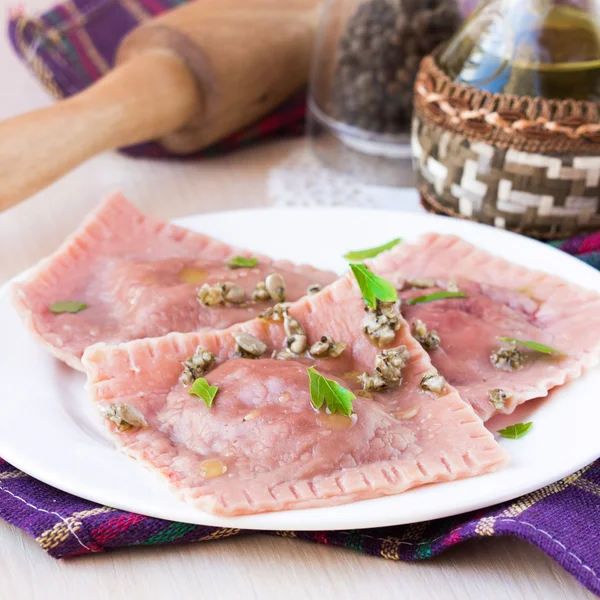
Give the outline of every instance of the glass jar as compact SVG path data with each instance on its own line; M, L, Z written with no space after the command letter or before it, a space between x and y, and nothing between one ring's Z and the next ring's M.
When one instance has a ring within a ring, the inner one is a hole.
M453 0L329 0L324 7L313 60L309 98L308 132L313 150L328 165L356 176L363 182L393 185L409 185L412 181L410 141L410 129L414 80L422 57L430 52L454 33L462 20L458 3Z

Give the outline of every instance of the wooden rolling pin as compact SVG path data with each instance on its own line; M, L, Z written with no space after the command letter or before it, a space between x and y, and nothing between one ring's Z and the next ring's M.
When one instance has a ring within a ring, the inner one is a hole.
M205 147L265 115L306 83L321 0L197 0L139 26L125 37L118 51L115 68L90 88L53 106L0 122L0 211L33 194L97 153L150 140L158 140L174 154L188 154Z

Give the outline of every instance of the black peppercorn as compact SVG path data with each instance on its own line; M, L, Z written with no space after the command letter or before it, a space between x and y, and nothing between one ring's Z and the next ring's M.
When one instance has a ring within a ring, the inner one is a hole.
M349 20L339 43L338 57L334 77L334 87L332 99L332 112L334 117L340 121L369 131L392 134L400 133L409 130L411 120L413 84L421 58L435 49L438 45L451 37L460 24L460 12L454 0L369 0L359 6Z

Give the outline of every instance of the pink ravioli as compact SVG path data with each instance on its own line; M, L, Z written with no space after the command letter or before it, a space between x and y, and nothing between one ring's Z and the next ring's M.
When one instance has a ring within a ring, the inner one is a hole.
M87 346L101 341L115 343L178 331L182 332L225 328L254 317L273 302L250 302L243 307L229 305L208 308L199 304L195 293L202 284L230 281L241 286L249 297L258 283L275 270L285 278L288 299L297 300L305 294L308 286L316 283L325 285L335 280L337 275L304 265L298 266L286 261L276 261L260 255L256 267L231 270L225 263L237 255L251 256L250 252L241 250L209 237L142 214L119 193L107 198L56 253L41 263L29 279L15 284L13 292L15 304L28 328L56 356L74 368L81 369L80 357ZM54 314L48 306L65 300L86 303L88 308L75 314Z
M444 288L453 279L468 297L411 305L403 302L402 313L411 325L418 318L431 330L437 330L441 340L441 347L430 351L431 361L485 421L497 411L509 414L524 401L547 395L549 390L580 376L584 370L598 364L600 357L600 296L594 292L569 283L557 277L516 265L488 253L454 236L449 235L427 234L415 243L401 245L377 258L373 264L374 270L401 288L405 280L433 278L438 286L430 289L413 289L400 293L405 298L426 295ZM510 372L493 367L490 354L506 344L500 341L499 336L538 342L564 352L566 356L548 355L519 346L527 358L522 370ZM488 397L489 389L503 389L511 393L503 408L495 409Z
M129 404L142 412L149 425L120 433L109 420L106 428L114 440L128 454L163 475L180 498L203 510L225 516L333 505L398 493L412 487L478 475L499 467L507 456L470 407L448 384L439 396L419 388L423 375L432 369L427 353L411 337L404 321L391 347L405 344L410 354L399 388L354 399L354 418L315 410L311 404L307 368L314 364L319 372L358 393L357 372L371 371L379 351L361 332L365 304L352 277L347 275L319 293L293 304L289 312L304 325L310 343L327 334L348 345L339 358L276 360L235 358L234 331L246 331L269 345L264 357L283 347L285 336L281 322L250 321L220 332L175 333L159 338L132 341L115 347L100 343L87 349L82 360L88 375L88 392L98 408L116 403ZM178 381L184 360L200 345L218 356L215 365L205 376L209 383L220 388L210 409Z

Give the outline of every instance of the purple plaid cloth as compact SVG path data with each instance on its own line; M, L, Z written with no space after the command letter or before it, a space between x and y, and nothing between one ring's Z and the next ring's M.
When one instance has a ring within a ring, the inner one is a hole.
M600 460L563 480L513 501L474 513L428 522L379 529L324 532L269 532L268 535L277 535L350 548L387 559L409 561L427 559L462 541L482 536L511 535L522 539L538 547L554 559L591 591L600 596L600 557L598 553L598 533L600 529ZM206 541L253 533L237 529L206 527L166 521L104 507L57 490L30 477L0 459L0 517L29 533L48 553L57 558L69 557L126 546Z

